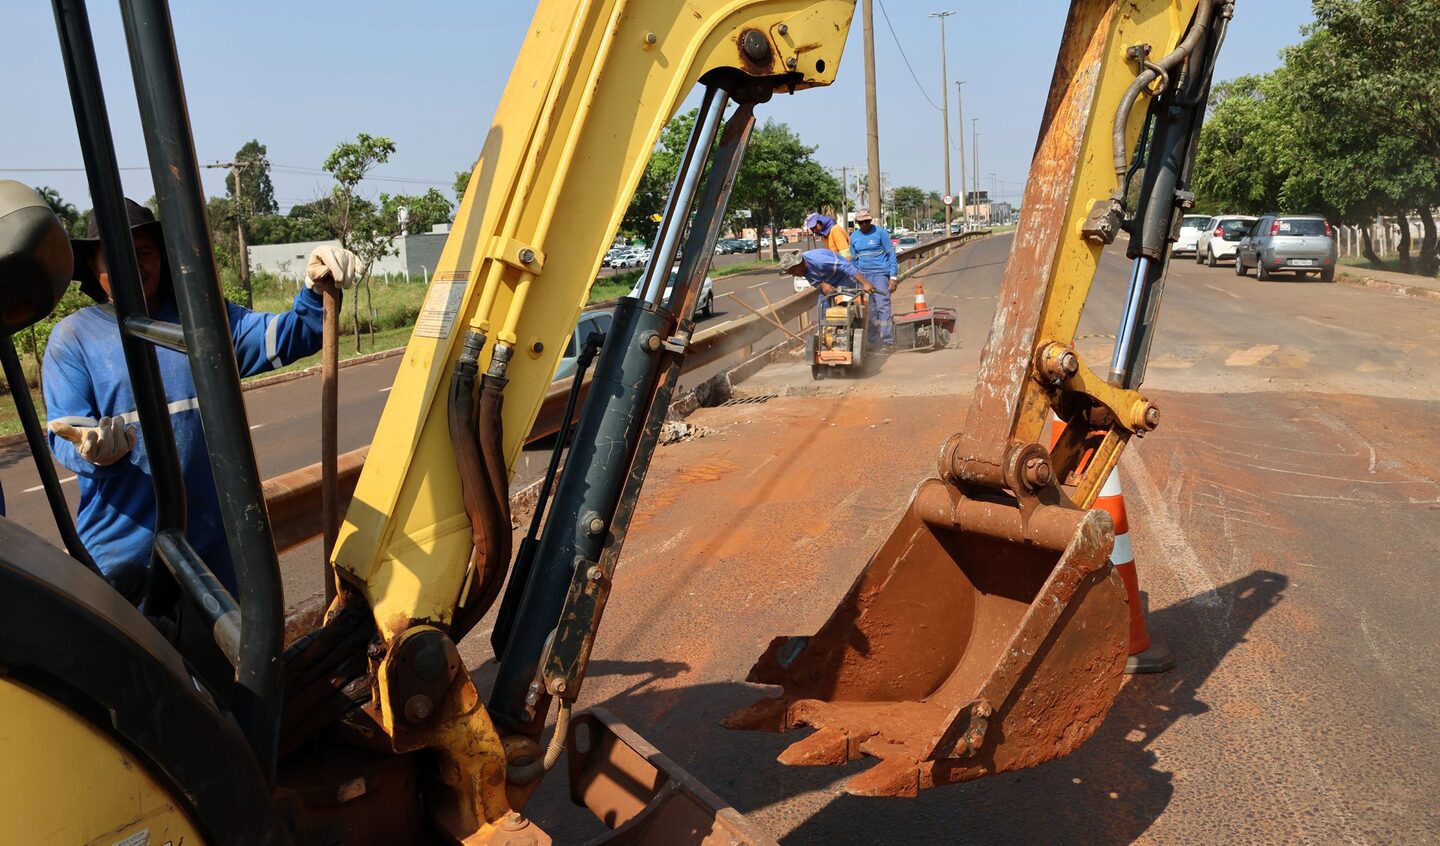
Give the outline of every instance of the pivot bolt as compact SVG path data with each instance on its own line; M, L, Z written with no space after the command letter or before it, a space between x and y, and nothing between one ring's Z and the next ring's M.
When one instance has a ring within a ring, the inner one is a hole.
M1072 352L1067 352L1061 356L1060 365L1063 372L1068 376L1073 376L1078 373L1080 365L1078 357Z
M1159 414L1158 407L1152 404L1145 410L1144 418L1146 425L1152 429L1158 427L1159 419Z
M652 330L643 334L640 340L642 348L650 352L658 351L662 345L662 341L659 335Z
M787 69L794 71L798 65L798 61L797 58L792 56L786 59L786 65Z
M415 694L406 701L404 708L406 719L413 723L423 723L433 714L433 701L426 694Z
M656 44L658 40L657 35L653 32L647 32L644 38L644 43L647 45L652 46Z
M536 255L533 249L527 248L520 249L519 258L522 263L529 264L535 260Z
M778 28L779 34L784 35L788 34L788 24L781 24Z
M757 63L768 63L771 57L771 49L768 41L760 31L753 29L745 31L741 37L741 44L745 54L749 59Z
M603 573L599 565L590 567L587 571L587 577L590 581L597 582L602 578Z
M517 811L511 811L501 823L501 828L508 831L517 831L529 826L529 821L524 815Z
M1037 456L1027 460L1024 466L1024 481L1033 489L1042 487L1050 483L1052 475L1051 466L1047 460Z
M557 679L553 682L552 687L553 691L558 694L562 694L566 692L568 685L564 679Z
M599 515L594 512L590 512L586 518L586 533L592 536L599 535L605 529L605 522Z

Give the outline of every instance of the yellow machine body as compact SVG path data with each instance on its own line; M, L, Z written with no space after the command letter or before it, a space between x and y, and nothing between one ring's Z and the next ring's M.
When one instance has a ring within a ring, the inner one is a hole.
M125 846L201 845L205 842L184 812L184 802L173 797L137 758L77 714L44 695L9 679L0 678L0 763L0 842L19 844Z

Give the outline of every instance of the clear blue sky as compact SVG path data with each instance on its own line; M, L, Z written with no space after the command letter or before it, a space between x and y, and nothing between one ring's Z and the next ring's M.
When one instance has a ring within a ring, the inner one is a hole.
M272 163L301 170L273 173L277 197L283 209L324 192L329 176L314 172L334 145L361 132L394 137L399 152L377 175L404 180L427 180L448 191L453 172L469 166L489 124L534 7L532 2L509 3L501 15L495 2L397 3L374 0L222 3L188 0L172 4L197 148L202 162L227 159L252 136L268 146ZM961 0L884 0L890 21L925 91L911 78L876 0L876 31L882 167L892 182L939 190L943 183L940 115L924 98L940 101L939 25L926 13L943 9L958 12L947 20L950 78L965 80L965 119L979 118L982 188L988 190L995 172L1001 195L1016 199L1024 181L1067 5L1063 0L1018 0L1002 3ZM49 4L16 2L6 9L6 79L0 98L7 131L0 134L0 176L57 188L69 202L88 207L88 192L81 172L15 172L20 168L78 168L82 163ZM836 84L828 89L775 97L759 114L788 123L813 145L826 166L863 165L865 158L861 28L858 12ZM1271 70L1282 47L1300 40L1299 28L1312 19L1308 0L1241 0L1216 78ZM91 13L121 165L143 166L146 162L117 8L117 3L92 2ZM126 192L141 200L154 193L146 170L124 171ZM418 182L375 180L369 191L424 191ZM222 192L223 171L208 171L207 192ZM958 157L951 157L958 192Z

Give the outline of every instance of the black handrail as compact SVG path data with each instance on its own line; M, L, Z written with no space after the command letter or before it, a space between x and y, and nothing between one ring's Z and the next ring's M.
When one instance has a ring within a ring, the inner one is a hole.
M149 317L136 259L86 7L83 0L54 0L53 7L90 191L118 320L130 315ZM155 532L186 530L186 502L183 472L173 434L166 397L153 347L147 342L121 333L121 340L155 492L157 506ZM179 595L177 583L152 562L145 604L148 615L172 616Z
M121 13L170 265L194 382L224 523L237 574L241 609L239 657L232 708L251 742L262 771L273 780L282 699L280 654L283 647L283 599L279 565L251 439L223 292L218 277L167 0L121 0Z

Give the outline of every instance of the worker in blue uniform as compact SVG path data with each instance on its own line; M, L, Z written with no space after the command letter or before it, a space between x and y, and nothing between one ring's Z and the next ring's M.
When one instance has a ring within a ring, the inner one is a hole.
M828 298L843 288L859 288L872 295L878 290L854 264L829 249L817 249L803 252L796 250L783 252L779 261L780 272L793 276L803 277L819 291L817 305L817 322L822 321Z
M71 240L76 254L75 273L81 289L97 302L66 317L53 329L43 360L43 390L48 415L49 444L57 460L77 476L80 498L77 526L79 536L107 579L134 602L142 595L151 561L156 511L155 491L143 442L138 436L138 418L115 313L110 303L111 285L93 214L86 238ZM240 374L249 375L276 368L319 350L323 335L323 299L313 288L318 280L349 287L363 270L363 262L347 250L325 244L311 252L304 284L288 313L266 314L228 303L229 326ZM198 407L197 392L186 355L159 347L155 350L183 471L187 500L187 540L225 586L234 592L236 584ZM149 209L127 199L127 212L148 310L154 319L179 322L159 224Z
M891 294L897 281L898 269L896 252L889 232L883 227L875 225L870 209L861 208L855 214L858 229L849 238L853 263L872 283L875 289L869 304L870 323L867 327L867 343L872 350L882 353L893 351L894 344Z

